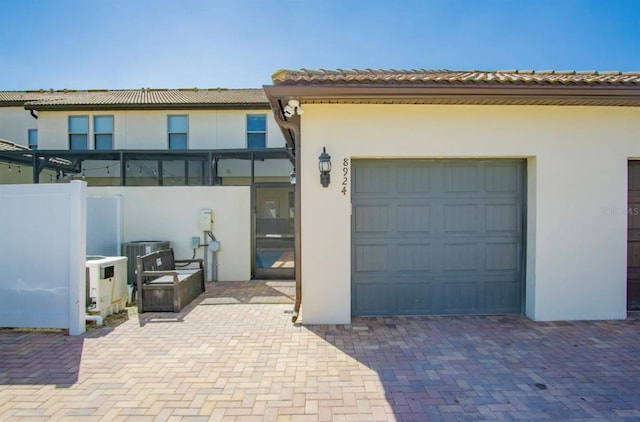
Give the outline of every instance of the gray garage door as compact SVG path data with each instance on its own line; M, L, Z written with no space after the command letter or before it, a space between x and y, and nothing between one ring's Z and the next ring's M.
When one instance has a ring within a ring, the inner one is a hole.
M523 312L523 242L524 164L522 160L505 160L352 160L352 314L357 315L501 314Z

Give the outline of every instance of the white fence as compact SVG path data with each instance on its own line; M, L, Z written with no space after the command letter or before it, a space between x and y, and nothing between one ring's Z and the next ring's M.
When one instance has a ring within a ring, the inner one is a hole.
M72 336L85 332L85 262L86 240L86 182L75 181L67 184L0 185L0 327L67 328Z

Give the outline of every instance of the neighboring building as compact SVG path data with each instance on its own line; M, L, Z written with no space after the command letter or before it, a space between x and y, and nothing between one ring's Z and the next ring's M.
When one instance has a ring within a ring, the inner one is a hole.
M288 141L296 151L299 200L297 207L300 258L296 266L302 294L302 318L305 323L350 323L352 315L496 314L524 314L535 320L625 319L627 310L640 308L640 160L640 101L640 73L506 72L402 71L346 71L282 70L273 75L273 86L264 87ZM324 189L319 178L319 157L325 148L332 160L331 184ZM305 106L301 117L285 109L291 99Z
M263 90L259 89L193 89L92 90L88 91L58 91L58 96L27 102L23 108L36 111L38 116L39 143L40 149L57 150L167 149L174 150L261 148L284 147L284 140L277 128Z
M30 147L37 147L37 131L38 127L36 117L24 107L27 102L32 101L44 100L48 98L55 98L56 94L52 91L38 90L40 91L0 91L0 137L21 146Z
M230 226L246 225L250 237L245 239L243 231L236 256L253 256L249 260L233 258L234 269L223 268L222 274L262 277L291 277L293 273L292 229L293 189L290 183L292 164L283 136L275 121L263 89L165 89L26 91L0 92L0 136L16 145L14 154L0 154L0 183L63 183L75 179L86 180L91 195L123 195L126 201L138 201L141 195L128 187L189 188L200 195L212 186L242 186L233 203L223 204L206 201L190 205L215 209L224 207L237 217ZM166 224L167 239L175 243L178 256L191 256L190 238L199 232L168 231L172 224ZM140 221L124 220L131 233L124 235L125 241L156 238L158 230L152 227L140 231L146 217L140 215ZM219 254L229 257L231 243L225 238L226 249ZM165 196L170 192L150 190L148 195ZM173 190L171 194L178 197L185 192ZM160 208L149 212L162 213L168 210ZM183 212L197 214L197 209Z

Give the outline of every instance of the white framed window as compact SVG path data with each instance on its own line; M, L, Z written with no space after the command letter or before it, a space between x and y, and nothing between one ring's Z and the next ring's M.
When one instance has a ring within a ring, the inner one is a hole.
M248 114L246 118L247 142L247 148L266 148L266 114Z
M188 149L188 115L168 115L167 121L168 133L168 148L171 150Z
M113 149L113 137L114 117L110 115L93 116L94 147L97 150L109 150Z
M69 116L68 119L69 147L70 150L88 150L88 116Z
M37 129L28 129L28 147L33 150L37 150L38 140L38 134Z

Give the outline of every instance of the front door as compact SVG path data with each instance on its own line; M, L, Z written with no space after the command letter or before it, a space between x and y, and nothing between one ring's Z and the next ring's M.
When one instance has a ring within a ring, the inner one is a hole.
M289 184L274 183L270 184L255 184L255 200L254 219L255 223L254 272L254 278L261 279L294 279L294 188Z

